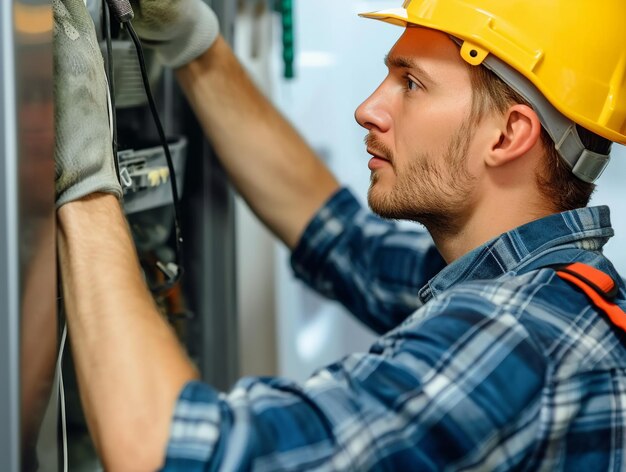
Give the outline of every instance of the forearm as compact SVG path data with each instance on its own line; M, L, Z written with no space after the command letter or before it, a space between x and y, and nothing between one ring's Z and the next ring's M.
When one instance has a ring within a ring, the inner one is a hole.
M206 133L234 184L253 210L268 227L291 248L295 246L308 222L324 203L340 186L324 164L291 126L253 84L223 38L219 37L214 45L195 61L177 70L177 77Z
M184 384L198 375L182 351L172 331L160 316L144 283L127 225L117 200L110 195L98 194L65 205L58 210L59 256L65 305L81 395L91 433L107 469L120 469L132 463L137 469L158 468L164 456L173 409L178 395Z

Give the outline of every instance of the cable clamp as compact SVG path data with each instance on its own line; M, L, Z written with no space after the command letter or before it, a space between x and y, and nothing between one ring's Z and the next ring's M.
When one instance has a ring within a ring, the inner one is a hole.
M120 180L122 184L124 189L128 189L132 187L133 183L133 181L127 167L122 167L120 170Z
M161 261L157 261L156 264L157 268L166 276L168 280L175 280L179 273L179 266L173 262L169 262L165 264Z

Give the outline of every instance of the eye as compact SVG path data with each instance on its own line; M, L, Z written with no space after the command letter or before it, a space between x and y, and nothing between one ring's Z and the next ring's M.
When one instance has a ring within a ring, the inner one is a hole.
M416 91L422 88L421 84L417 82L417 81L407 74L403 77L404 81L406 90L410 92L411 91Z

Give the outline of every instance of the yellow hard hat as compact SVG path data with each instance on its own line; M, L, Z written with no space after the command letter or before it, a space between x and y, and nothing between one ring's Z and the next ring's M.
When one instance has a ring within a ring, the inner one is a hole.
M441 31L459 39L462 45L461 54L464 60L473 65L480 65L491 54L529 80L558 111L575 123L611 141L626 144L626 0L604 0L600 2L588 0L406 0L401 8L362 14L363 17L377 19L401 26L412 24Z

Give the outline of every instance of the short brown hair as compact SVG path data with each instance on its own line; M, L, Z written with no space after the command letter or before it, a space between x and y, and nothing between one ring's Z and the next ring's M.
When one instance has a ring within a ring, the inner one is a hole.
M550 203L554 210L558 212L566 211L587 206L596 186L590 183L585 182L576 177L568 166L559 155L552 140L546 130L542 128L541 138L546 154L542 167L536 174L536 180L538 188L545 200ZM533 106L495 74L483 66L476 67L468 65L473 89L472 119L479 121L488 110L495 110L503 114L513 103L518 103ZM585 147L592 151L609 154L612 142L578 126L578 132Z

